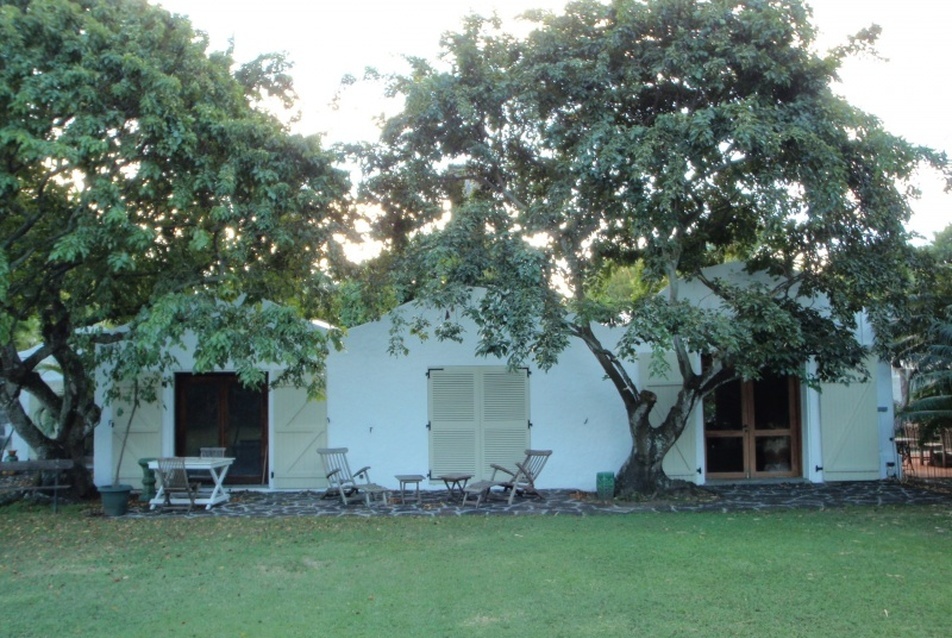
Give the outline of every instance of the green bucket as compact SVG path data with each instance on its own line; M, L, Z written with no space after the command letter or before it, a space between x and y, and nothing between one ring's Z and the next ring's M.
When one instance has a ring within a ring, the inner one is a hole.
M115 484L117 485L101 486L98 489L100 493L103 511L106 516L124 516L128 511L129 500L132 489L132 486L127 484Z
M614 495L615 481L614 472L599 472L596 476L597 493L599 500L611 500Z

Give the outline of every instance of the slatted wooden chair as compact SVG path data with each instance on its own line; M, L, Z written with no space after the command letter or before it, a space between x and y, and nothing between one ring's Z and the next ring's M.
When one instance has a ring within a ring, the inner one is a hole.
M515 463L515 468L509 468L496 464L490 464L494 471L489 481L504 488L503 493L509 492L508 503L512 504L515 496L529 494L542 498L535 486L536 479L542 471L552 453L552 450L545 450L525 449L526 456L524 460Z
M179 507L186 507L190 513L195 505L195 499L198 494L198 485L190 480L183 459L179 457L167 457L157 459L157 474L164 497L164 508ZM172 499L182 500L187 498L188 504L172 503Z
M364 467L356 472L351 472L347 459L348 448L320 448L316 451L320 456L329 485L325 497L339 496L345 505L355 501L363 500L370 508L373 496L379 496L386 506L388 502L389 489L373 483L369 479L369 466Z

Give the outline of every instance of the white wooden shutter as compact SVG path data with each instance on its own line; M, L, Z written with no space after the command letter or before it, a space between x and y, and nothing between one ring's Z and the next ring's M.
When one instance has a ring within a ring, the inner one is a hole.
M492 474L491 462L514 468L514 462L524 459L525 449L529 447L529 407L528 372L523 370L512 372L505 369L482 370L482 461L480 479L487 478Z
M879 478L879 442L877 400L875 381L864 383L855 383L848 385L835 383L822 385L820 396L820 420L823 460L822 466L824 479L829 481L848 480L875 480ZM869 364L875 370L875 360Z
M113 454L111 474L115 469L122 446L125 431L131 415L132 420L119 474L119 482L137 486L141 485L143 474L142 468L137 464L140 458L162 456L162 423L163 409L161 401L151 402L140 401L133 415L132 383L121 389L121 398L112 403L113 441Z
M476 474L477 465L476 448L477 411L476 407L476 375L474 369L462 368L454 369L434 369L429 371L430 455L430 471L433 478L444 474L461 473Z
M324 400L318 401L309 399L306 390L292 387L276 387L271 391L273 404L273 434L271 438L273 464L271 486L276 489L323 489L327 484L316 449L327 445L327 406Z

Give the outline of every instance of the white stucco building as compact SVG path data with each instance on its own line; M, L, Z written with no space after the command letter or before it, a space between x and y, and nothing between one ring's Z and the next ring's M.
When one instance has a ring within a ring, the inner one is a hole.
M287 388L253 391L241 387L232 371L195 376L187 349L178 353L181 368L159 402L138 407L119 478L136 486L142 478L138 458L171 455L194 455L202 445L227 447L227 455L239 458L229 476L231 482L277 489L321 489L325 484L316 447L349 447L352 467L370 465L373 482L396 487L396 474L422 474L432 478L423 487L443 487L436 475L463 471L483 478L492 462L511 464L529 447L554 450L538 487L595 490L597 472L617 471L630 452L631 442L622 401L584 344L576 341L563 353L556 366L545 372L532 367L511 371L501 361L474 356L475 326L461 322L466 330L464 343L406 337L409 355L393 357L387 353L392 323L388 317L349 330L342 350L328 357L326 400L310 402L302 390ZM729 384L706 400L665 460L666 473L699 484L719 480L789 479L814 481L875 480L895 475L891 378L887 364L872 361L872 381L862 384L829 384L819 392L789 378L765 377L761 382ZM95 482L109 484L124 423L119 404L106 409L95 440ZM681 382L674 367L670 379L648 377L647 357L629 367L630 374L659 397L658 409L669 407ZM712 296L698 281L682 285L681 295L704 306ZM441 321L444 311L430 311L431 326ZM867 327L861 323L859 339L872 340ZM725 274L741 277L736 267L725 266ZM395 312L417 313L409 305ZM612 339L607 327L599 337Z

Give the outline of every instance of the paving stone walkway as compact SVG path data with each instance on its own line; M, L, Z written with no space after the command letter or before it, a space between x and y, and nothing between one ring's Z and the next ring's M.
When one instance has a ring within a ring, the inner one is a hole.
M188 513L183 510L150 511L146 504L131 506L128 517L184 516L193 517L259 517L426 516L551 515L575 516L625 514L640 512L762 511L792 509L821 509L850 506L876 506L892 504L919 504L952 507L952 489L936 490L894 481L814 484L804 482L716 485L695 489L676 499L639 502L600 502L595 494L569 490L542 490L543 498L517 498L511 507L502 499L491 499L476 508L471 498L464 508L457 498L451 499L446 490L427 490L422 492L422 504L408 494L406 503L401 502L399 494L395 492L387 505L376 501L370 509L361 502L344 505L337 499L322 498L322 492L273 492L231 489L231 500L208 511L200 508Z

